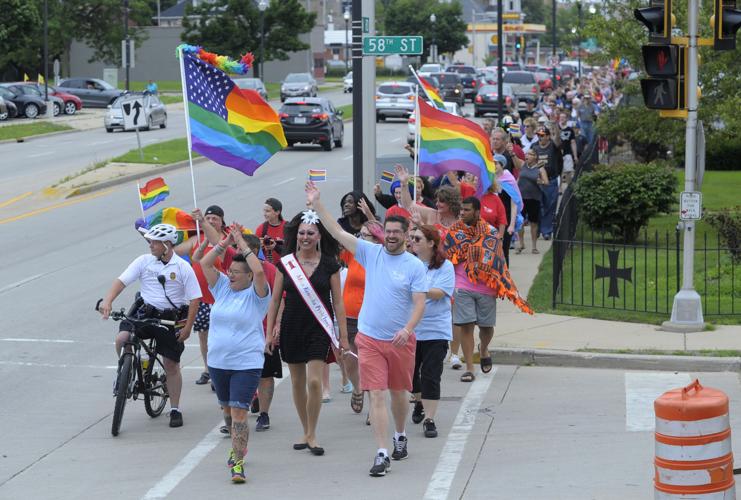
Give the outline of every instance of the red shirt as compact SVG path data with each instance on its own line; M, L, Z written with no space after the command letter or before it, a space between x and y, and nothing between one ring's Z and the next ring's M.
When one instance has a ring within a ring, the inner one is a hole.
M505 208L502 202L497 194L486 193L481 198L481 216L486 222L494 227L498 230L501 225L506 227L507 223Z
M202 294L201 301L207 304L214 304L214 298L209 290L208 283L201 266L199 262L194 262L192 259L192 255L199 245L196 245L192 250L190 255L191 259L192 267L196 276L201 289ZM214 265L218 271L223 272L228 269L236 252L234 248L230 246L226 250L223 257L217 257ZM204 256L213 249L213 246L209 244L205 249L203 253ZM200 243L205 239L205 235L202 231Z
M279 240L282 242L284 238L284 228L286 224L286 220L282 220L277 226L273 226L266 221L255 229L255 234L262 239L266 236L268 236L274 240ZM271 250L267 250L263 245L263 250L266 259L270 262L274 262L273 251Z
M460 182L460 186L461 200L471 196L475 196L476 190L473 186L465 182Z

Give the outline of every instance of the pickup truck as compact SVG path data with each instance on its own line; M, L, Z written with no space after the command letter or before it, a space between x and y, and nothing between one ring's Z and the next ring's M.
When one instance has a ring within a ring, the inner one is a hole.
M503 78L503 83L510 85L518 101L523 100L530 100L535 103L539 99L540 87L533 73L524 71L508 71Z
M452 65L447 68L447 72L451 72L458 73L461 78L461 83L463 87L464 97L469 99L473 102L477 93L478 85L476 74L476 70L473 66L457 65Z

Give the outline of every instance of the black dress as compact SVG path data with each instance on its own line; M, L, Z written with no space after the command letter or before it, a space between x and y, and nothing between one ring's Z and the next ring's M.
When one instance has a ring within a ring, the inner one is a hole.
M282 274L285 294L285 305L281 321L280 340L280 350L281 358L287 363L304 363L310 360L327 360L330 350L330 339L321 325L307 306L281 262L276 266ZM309 278L311 284L330 314L334 318L330 297L331 293L330 277L340 269L340 265L336 258L322 254L319 263L313 273Z

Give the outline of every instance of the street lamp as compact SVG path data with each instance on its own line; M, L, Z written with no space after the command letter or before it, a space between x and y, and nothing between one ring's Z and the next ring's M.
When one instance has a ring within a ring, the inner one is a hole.
M435 41L435 30L436 16L433 12L430 16L430 22L432 26L432 42L430 48L430 55L433 63L436 62L437 54L437 49Z
M578 53L578 66L577 77L581 82L581 62L582 40L582 19L583 15L582 4L581 2L577 2L578 20L578 45L577 49ZM594 8L594 6L590 4L590 10Z
M552 62L552 78L554 91L557 85L557 23L557 4L556 0L552 0Z
M258 77L264 80L264 76L263 72L264 68L263 64L264 62L264 13L270 3L266 0L260 0L258 3L258 8L260 12L260 17L259 21L260 27L260 52L259 69L259 73Z
M349 47L348 32L348 25L351 18L351 14L348 8L343 12L343 16L345 23L345 57L346 75L349 71L349 55L348 51Z

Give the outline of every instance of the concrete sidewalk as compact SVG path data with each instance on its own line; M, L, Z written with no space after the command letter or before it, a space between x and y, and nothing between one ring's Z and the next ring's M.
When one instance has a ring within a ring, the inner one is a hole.
M661 351L670 354L680 351L723 350L741 350L741 325L716 325L715 330L693 333L676 333L661 331L658 325L601 320L569 316L538 313L532 316L523 313L506 301L498 303L498 315L494 338L490 346L495 363L514 364L534 364L554 366L574 366L642 369L690 369L708 371L741 370L741 359L737 357L715 357L602 353L594 351ZM538 241L540 254L531 254L529 248L519 255L512 253L510 257L510 271L522 296L526 297L544 255L550 248L550 241Z

